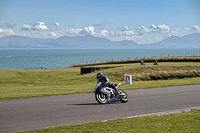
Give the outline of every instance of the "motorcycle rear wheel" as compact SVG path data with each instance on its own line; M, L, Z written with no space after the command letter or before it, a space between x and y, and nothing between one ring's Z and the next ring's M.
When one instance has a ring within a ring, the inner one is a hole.
M96 100L99 104L103 104L108 103L107 97L108 96L102 93L95 93L95 98Z

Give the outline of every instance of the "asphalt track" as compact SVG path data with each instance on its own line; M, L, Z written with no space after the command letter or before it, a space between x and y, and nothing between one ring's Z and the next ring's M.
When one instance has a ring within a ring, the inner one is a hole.
M0 101L0 133L14 132L39 129L52 126L57 126L62 125L84 123L88 122L101 121L118 118L134 116L153 113L173 110L200 106L200 85L192 85L190 86L183 86L169 87L157 88L134 90L130 90L126 91L129 96L129 101L126 103L115 102L110 104L100 105L96 102L95 98L93 93L81 94L68 95L56 96L44 97L30 98Z

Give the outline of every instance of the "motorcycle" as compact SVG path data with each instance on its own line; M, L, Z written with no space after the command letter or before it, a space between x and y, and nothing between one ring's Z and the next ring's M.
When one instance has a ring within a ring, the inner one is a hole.
M117 96L114 92L116 91L112 88L110 88L105 86L101 86L101 82L97 84L97 82L95 82L94 93L95 93L95 97L96 101L100 104L103 104L115 101L119 101L123 103L126 103L128 100L128 94L123 90L118 90L119 94ZM115 87L118 88L121 84L120 82L119 84L115 84Z

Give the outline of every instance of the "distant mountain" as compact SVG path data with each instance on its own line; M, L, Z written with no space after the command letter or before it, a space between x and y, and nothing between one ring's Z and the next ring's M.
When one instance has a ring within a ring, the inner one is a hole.
M62 48L69 48L76 49L74 48L81 49L105 49L103 48L110 49L117 49L121 48L122 49L129 48L133 48L138 47L138 44L132 41L127 41L113 42L109 40L104 38L100 38L94 37L90 35L85 35L87 36L80 36L72 37L64 36L57 39L48 43L49 46L57 47Z
M120 47L125 47L135 49L140 48L140 46L136 43L133 41L126 40L122 41L116 42L119 46L120 44Z
M143 47L148 48L154 49L165 48L173 49L176 48L200 48L200 33L196 33L194 34L190 34L182 37L176 36L172 36L167 38L162 41L155 43L142 45Z
M87 36L80 36L72 37L64 36L57 39L51 42L55 47L71 48L88 49L98 49L109 48L107 49L111 48L114 48L115 44L115 43L109 40L104 38L100 38L94 37L90 35L85 35Z
M64 36L57 39L46 39L34 38L12 35L14 36L8 36L0 38L0 49L52 49L164 49L169 48L167 49L182 48L200 48L200 33L195 33L197 34L192 34L181 37L177 36L172 36L162 41L156 43L139 45L136 43L132 41L127 41L129 40L114 42L107 39L103 38L94 37L90 35L82 36L78 36L74 37Z
M82 36L78 36L74 37L64 36L57 39L43 39L26 37L18 36L12 35L14 36L8 36L1 38L0 39L0 49L9 48L7 49L12 48L14 49L21 48L27 49L25 48L34 48L38 49L42 48L53 49L61 48L66 49L125 49L134 48L139 47L137 46L139 45L132 41L127 41L113 42L109 40L104 38L100 38L94 37L90 35Z
M13 35L11 36L7 36L0 38L0 48L2 49L6 48L11 49L16 49L20 48L24 49L33 48L52 48L52 47L45 44L49 42L53 40L51 39L46 39L34 38L19 36Z

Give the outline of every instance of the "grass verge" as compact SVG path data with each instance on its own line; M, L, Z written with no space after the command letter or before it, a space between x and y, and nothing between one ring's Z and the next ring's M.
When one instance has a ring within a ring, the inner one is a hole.
M24 132L22 133L44 133L42 132L49 133L70 133L74 132L83 133L92 133L96 132L94 133L121 132L129 132L134 133L132 132L140 133L153 132L151 133L170 132L179 132L192 133L196 133L200 132L200 110L191 110L193 111L165 115L157 116L159 115L145 116L133 118L125 119L110 120L106 122L94 122L82 124L74 125L66 125L55 127L51 127L39 130Z

